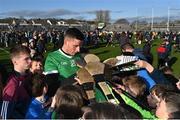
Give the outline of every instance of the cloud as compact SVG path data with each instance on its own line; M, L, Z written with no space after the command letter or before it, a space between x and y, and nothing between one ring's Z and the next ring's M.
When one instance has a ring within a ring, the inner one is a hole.
M39 10L35 11L26 10L16 11L12 11L8 12L0 13L0 15L5 16L17 17L21 16L26 17L37 17L44 18L51 17L55 17L67 15L77 15L80 13L72 11L63 9L54 9L56 10L42 11L37 11Z
M124 11L119 11L103 10L99 10L83 11L79 12L75 11L73 11L65 9L55 9L51 10L45 10L47 11L39 10L21 10L17 11L1 12L0 15L2 17L16 17L33 18L69 18L82 19L86 20L84 19L90 19L90 16L92 17L91 19L95 19L97 13L101 11L106 11L110 13L110 14L113 13L118 14L116 13L121 13Z
M86 11L82 13L89 14L95 14L95 16L98 12L102 11L106 11L111 12L110 10L94 10L90 11Z

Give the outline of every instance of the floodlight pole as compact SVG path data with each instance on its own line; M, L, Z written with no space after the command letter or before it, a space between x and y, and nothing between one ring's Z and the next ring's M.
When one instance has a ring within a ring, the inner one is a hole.
M136 22L135 27L135 31L137 31L137 27L138 15L138 9L136 9Z
M167 27L167 31L169 31L169 27L170 15L170 7L168 7L168 16Z
M152 13L151 26L151 31L153 31L153 27L154 17L154 9L152 7Z

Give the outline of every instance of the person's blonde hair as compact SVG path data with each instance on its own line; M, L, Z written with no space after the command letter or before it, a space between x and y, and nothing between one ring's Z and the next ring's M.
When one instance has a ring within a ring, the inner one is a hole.
M141 77L134 75L130 75L132 76L128 76L123 79L123 84L128 87L130 87L130 85L134 92L135 90L137 94L137 96L139 96L143 95L146 89L146 85L142 77Z

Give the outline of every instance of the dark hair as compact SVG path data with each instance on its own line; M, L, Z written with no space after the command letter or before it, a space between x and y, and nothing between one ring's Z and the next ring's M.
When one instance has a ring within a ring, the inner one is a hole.
M81 91L78 87L71 85L65 85L67 86L63 86L59 88L58 89L55 95L56 95L56 107L55 105L56 109L55 110L57 114L57 118L68 119L76 119L81 117L82 115L81 107L83 106L83 98L81 92Z
M141 116L137 111L138 115L136 115L132 112L131 114L130 111L126 110L127 109L127 105L126 107L118 105L113 104L108 102L103 102L105 103L96 103L91 105L90 107L91 108L86 111L85 112L83 116L86 119L127 119L132 118L130 119L137 118L141 118Z
M57 117L57 118L62 119L77 119L81 117L82 117L83 112L82 111L80 107L72 106L67 104L65 105L58 106L60 107L56 109Z
M21 43L28 43L29 44L28 40L26 40L28 39L24 37L21 39Z
M35 74L34 74L32 78L33 82L32 91L33 96L36 97L41 96L43 94L43 90L46 85L47 87L47 83L45 81L46 77L45 79L45 75L37 73Z
M73 106L82 107L83 105L83 99L81 91L78 87L71 85L65 85L67 86L63 86L59 88L58 89L56 92L56 98L57 104L56 102L56 107L59 107L61 105L69 105Z
M162 96L162 100L164 100L166 104L168 114L175 112L180 111L180 94L179 93L171 92L165 92Z
M32 61L36 61L43 62L43 56L38 54L35 54L31 59Z
M161 71L164 73L168 71L173 72L173 69L171 67L167 66L163 67L162 66Z
M18 45L14 46L14 47L10 49L10 57L11 59L19 55L21 54L19 53L23 53L30 54L30 51L28 47L20 45Z
M134 49L134 46L130 43L126 43L120 46L122 50L130 49Z
M79 29L75 28L69 28L65 33L64 37L76 38L77 39L81 41L85 40L84 39L84 35L83 34Z
M160 84L157 84L150 89L150 93L151 93L155 92L153 93L160 98L160 96L161 98L163 94L168 91L165 86Z
M179 111L173 112L169 114L169 118L167 119L180 119L180 109Z

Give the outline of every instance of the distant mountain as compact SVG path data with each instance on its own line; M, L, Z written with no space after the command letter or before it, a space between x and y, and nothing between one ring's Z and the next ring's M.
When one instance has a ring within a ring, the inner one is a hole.
M128 18L115 19L111 19L111 23L117 23L117 21L121 20L125 20L124 19L128 21L130 23L132 23L136 21L137 19L137 17L126 17ZM154 17L153 19L154 23L158 23L167 21L168 19L168 17L167 16L163 16L161 17ZM139 22L144 22L144 21L149 23L153 20L152 19L151 17L145 17L139 16L138 19ZM180 16L170 16L169 20L170 18L170 21L178 21L179 20L180 22Z

